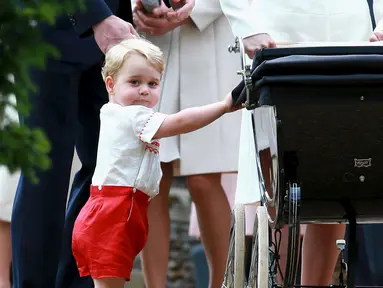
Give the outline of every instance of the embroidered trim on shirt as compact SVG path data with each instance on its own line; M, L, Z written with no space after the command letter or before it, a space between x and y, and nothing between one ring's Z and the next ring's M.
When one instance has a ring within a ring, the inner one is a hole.
M158 141L154 141L149 144L146 144L145 149L146 150L147 150L152 153L156 154L160 153L159 152L160 143Z
M140 132L138 137L140 141L145 143L147 142L144 142L141 138L144 131L147 125L152 118L156 112L153 112L150 116L146 122L144 126Z

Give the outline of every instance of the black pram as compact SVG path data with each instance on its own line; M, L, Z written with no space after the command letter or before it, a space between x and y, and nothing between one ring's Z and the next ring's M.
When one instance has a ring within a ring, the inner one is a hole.
M279 229L287 223L289 227L289 252L284 287L291 287L294 283L298 258L299 224L306 223L337 223L347 221L350 225L348 244L349 248L349 270L347 282L349 288L354 286L356 252L355 233L356 223L372 223L383 222L383 149L383 46L333 46L329 47L304 47L265 49L257 52L251 71L249 66L243 74L247 81L247 96L245 88L239 93L243 85L236 88L234 98L250 109L254 109L254 123L260 120L258 110L270 120L254 125L256 143L267 143L257 146L259 166L263 187L261 194L263 205L267 208L270 227Z

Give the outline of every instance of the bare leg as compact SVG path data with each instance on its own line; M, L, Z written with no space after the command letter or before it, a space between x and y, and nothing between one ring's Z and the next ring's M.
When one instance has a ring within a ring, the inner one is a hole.
M0 220L0 288L11 288L10 277L10 267L12 254L11 247L10 224L11 223L5 222Z
M192 199L195 204L201 233L201 240L204 246L209 267L210 277L209 288L220 288L222 284L226 263L229 244L230 224L230 218L231 210L226 196L221 184L221 174L206 174L198 175L188 176L187 180Z
M149 288L162 288L166 287L168 265L169 243L169 236L170 232L169 225L169 212L168 201L169 193L173 178L173 167L172 163L162 163L161 166L163 172L163 176L160 185L160 192L151 202L148 209L149 229L148 240L141 254L146 287Z
M97 279L93 279L95 286L95 288L123 288L125 284L125 279L121 278L101 278Z
M326 286L331 283L334 270L339 253L339 251L336 246L336 240L340 239L344 239L345 230L346 226L343 224L313 224L311 225L307 225L307 229L303 240L302 259L302 285L321 285Z

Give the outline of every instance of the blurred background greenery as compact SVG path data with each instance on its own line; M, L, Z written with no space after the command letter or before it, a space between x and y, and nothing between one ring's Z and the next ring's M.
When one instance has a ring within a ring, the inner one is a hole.
M44 68L46 57L58 57L59 53L56 49L43 41L38 29L38 23L46 22L53 26L56 18L60 15L73 12L77 9L81 9L81 0L18 0L1 0L0 5L0 123L0 165L6 165L11 172L21 169L31 181L37 182L36 169L48 169L50 165L49 153L50 149L49 141L41 130L27 128L22 122L23 117L27 117L31 108L28 93L37 89L31 82L28 76L28 70L32 67ZM21 118L20 125L7 113L13 109L18 112Z

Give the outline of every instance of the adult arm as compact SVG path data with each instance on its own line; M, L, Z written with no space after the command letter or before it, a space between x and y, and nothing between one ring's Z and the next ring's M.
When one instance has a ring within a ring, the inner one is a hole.
M233 34L238 37L242 37L246 53L252 59L255 51L264 48L271 48L276 46L275 42L267 32L262 19L257 19L253 14L253 9L250 4L249 0L220 0L221 8L224 14L228 20L230 24Z
M79 11L74 14L69 16L76 32L80 37L89 36L93 31L95 40L101 51L105 53L113 46L126 39L134 38L138 35L131 24L123 20L116 16L114 16L111 10L104 0L85 0L84 4L86 9L83 11ZM119 0L124 1L126 0Z
M80 37L84 37L88 36L93 33L92 27L107 18L113 15L111 10L104 0L84 0L83 4L86 9L79 11L77 11L73 14L69 15L69 18L72 24L75 31Z
M221 8L224 14L228 20L232 29L233 35L244 38L254 35L258 34L267 33L259 20L254 17L252 9L249 0L234 0L236 1L228 0L220 0Z

